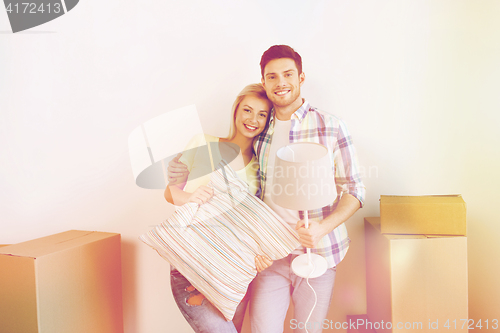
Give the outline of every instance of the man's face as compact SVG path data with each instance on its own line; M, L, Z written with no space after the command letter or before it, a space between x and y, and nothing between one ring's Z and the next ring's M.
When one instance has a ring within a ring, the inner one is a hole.
M268 98L271 100L275 107L281 108L290 106L294 104L298 104L297 108L299 108L302 103L300 96L300 88L304 81L305 77L303 73L298 73L298 70L293 59L288 58L272 59L265 67L264 72L264 76L262 79L262 83L266 91Z

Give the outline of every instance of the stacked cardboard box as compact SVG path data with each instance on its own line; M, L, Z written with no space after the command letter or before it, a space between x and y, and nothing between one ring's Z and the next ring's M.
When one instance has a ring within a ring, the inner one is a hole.
M14 333L97 332L109 333L123 332L120 234L73 230L0 248L0 333Z
M433 235L443 235L466 236L466 204L460 195L413 196L392 196L382 195L380 201L381 227L381 232L385 234L410 234Z
M467 332L467 325L462 325L468 316L467 257L467 244L465 222L465 204L460 196L396 197L381 197L381 218L365 218L366 265L367 279L367 315L376 332L405 332L409 331L456 332Z

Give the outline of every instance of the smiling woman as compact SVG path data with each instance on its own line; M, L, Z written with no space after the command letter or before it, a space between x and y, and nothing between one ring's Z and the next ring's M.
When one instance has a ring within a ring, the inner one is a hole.
M245 96L243 100L238 107L235 117L235 124L238 128L238 132L245 136L252 138L254 137L256 131L265 127L267 118L269 111L269 102L254 96L249 95ZM252 133L246 133L244 128L248 131Z
M272 105L267 97L266 92L261 84L250 84L241 91L233 104L231 116L232 120L228 136L224 138L219 138L208 135L194 137L188 145L178 160L186 166L185 170L189 172L189 179L186 172L184 178L178 178L175 182L171 181L165 192L165 198L170 202L176 205L181 205L187 202L203 203L208 199L211 192L205 186L209 180L209 175L213 170L213 166L218 165L222 159L226 159L239 176L250 185L251 191L254 195L259 187L257 180L257 172L259 168L253 146L254 139L268 127ZM235 156L234 148L239 148L238 158L224 158L228 156ZM205 149L207 143L209 148L216 149Z
M254 138L263 131L265 127L267 127L269 121L269 117L272 107L271 100L270 102L264 88L261 84L250 84L241 91L236 98L233 104L231 117L235 120L230 125L230 130L228 135L224 140L230 141L235 139L238 135L236 123L236 119L239 117L243 117L243 113L249 113L255 116L259 115L258 120L261 121L264 115L264 127L261 128L251 137Z
M243 89L237 97L233 105L231 117L233 119L228 137L224 138L219 138L208 135L199 135L193 138L178 161L184 164L189 176L178 180L175 184L170 183L165 192L165 198L176 205L182 205L186 203L195 203L200 205L208 201L214 194L213 188L206 186L209 182L212 173L222 160L230 161L229 165L237 176L249 186L249 192L254 196L260 188L258 177L259 165L256 158L253 146L254 139L267 128L269 121L272 105L268 99L265 90L261 84L250 84ZM233 320L228 322L218 309L211 304L178 270L172 267L171 276L171 286L173 295L180 310L195 332L205 331L214 332L240 332L248 300L246 295L238 306L234 315ZM255 267L259 272L272 264L272 260L258 255L255 259ZM235 155L236 148L238 156L234 159L226 157Z
M269 100L251 95L246 95L238 105L234 117L235 132L233 138L221 138L219 142L229 142L237 144L241 148L243 155L243 160L246 166L253 157L253 139L265 129L271 108Z

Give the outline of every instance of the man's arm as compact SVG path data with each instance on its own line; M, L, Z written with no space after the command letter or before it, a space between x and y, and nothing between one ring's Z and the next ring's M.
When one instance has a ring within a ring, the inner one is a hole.
M177 205L181 205L189 200L189 195L183 191L189 175L189 171L186 165L179 161L179 158L183 155L179 153L176 157L169 162L168 171L168 180L169 182L164 192L164 196L167 201L172 204Z
M366 189L360 177L356 153L350 134L345 124L341 121L339 121L335 147L333 153L333 157L336 167L335 182L337 186L342 188L342 195L335 210L328 216L318 223L314 221L310 223L309 230L304 228L304 220L297 221L296 228L299 234L302 245L306 247L315 247L319 240L340 225L349 219L357 210L363 206Z
M169 186L175 185L180 188L184 188L186 182L189 175L189 171L187 167L184 163L180 162L179 160L182 155L180 152L178 155L169 162L167 170L168 170L168 178Z

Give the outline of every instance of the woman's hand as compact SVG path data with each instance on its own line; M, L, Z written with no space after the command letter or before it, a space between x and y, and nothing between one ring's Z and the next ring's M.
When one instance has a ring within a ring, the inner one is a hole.
M255 262L256 268L258 272L261 272L272 265L273 261L266 256L261 256L259 255L255 257Z
M191 194L187 201L188 202L193 202L198 204L202 204L209 200L213 195L213 193L214 193L212 188L207 186L200 186Z

